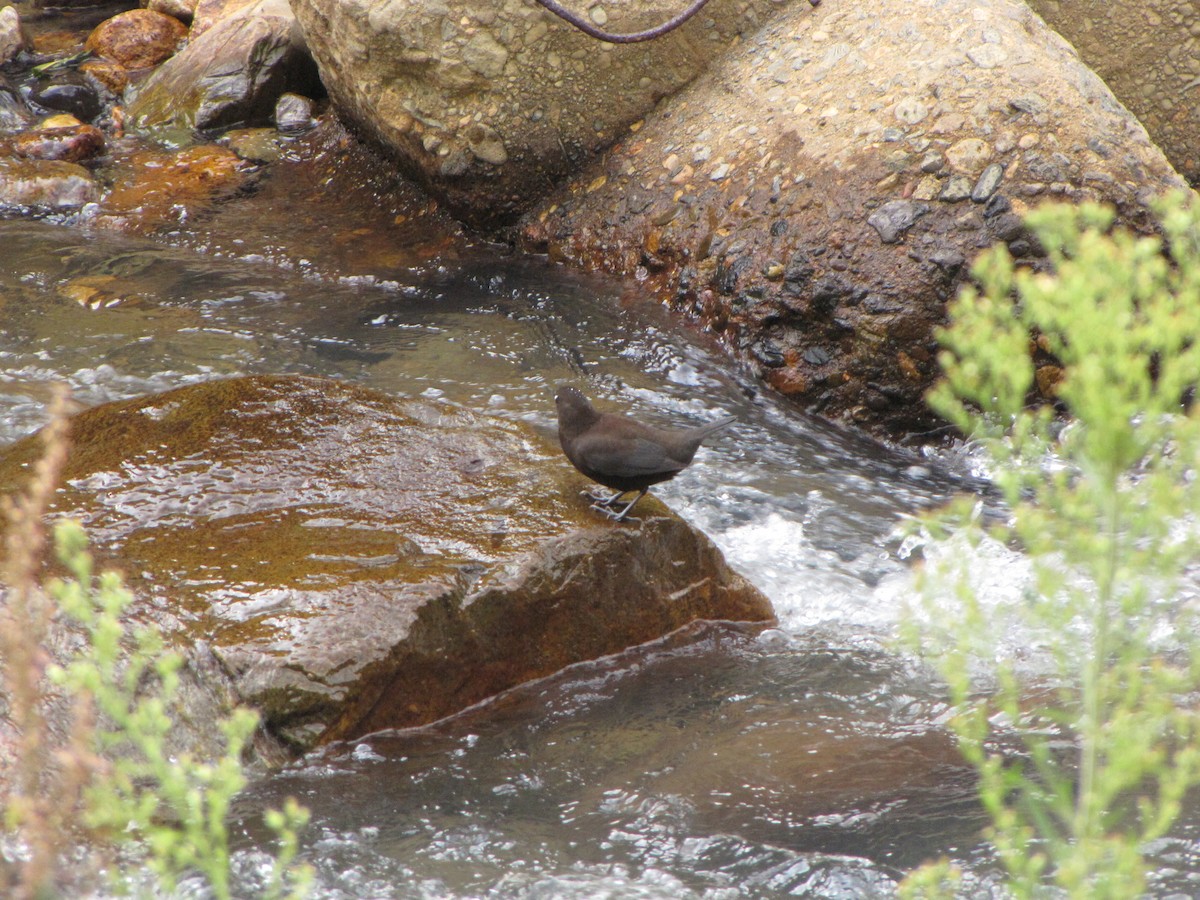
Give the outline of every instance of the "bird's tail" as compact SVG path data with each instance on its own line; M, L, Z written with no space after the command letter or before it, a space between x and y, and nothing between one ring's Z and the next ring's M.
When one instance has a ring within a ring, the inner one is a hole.
M697 426L696 431L702 440L708 436L728 426L736 421L736 417L731 416L705 425Z

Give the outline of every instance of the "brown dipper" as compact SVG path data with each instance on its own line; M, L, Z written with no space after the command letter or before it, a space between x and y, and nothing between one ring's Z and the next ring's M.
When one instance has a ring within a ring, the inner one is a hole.
M620 415L597 412L583 392L571 386L561 386L555 395L560 443L567 457L577 470L596 482L618 492L607 498L584 492L593 502L592 507L621 522L652 485L671 479L689 465L702 441L709 435L735 421L732 417L708 424L680 430L658 429ZM615 508L623 495L637 490L638 495L618 512Z

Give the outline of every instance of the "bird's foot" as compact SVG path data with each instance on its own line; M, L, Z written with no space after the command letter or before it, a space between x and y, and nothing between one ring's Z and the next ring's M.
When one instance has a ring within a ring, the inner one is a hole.
M584 490L580 494L592 501L592 506L599 509L600 507L609 508L616 506L618 499L628 492L622 491L607 497Z
M610 496L601 496L585 490L580 493L591 501L590 508L600 512L614 521L641 521L635 517L627 516L631 509L647 492L646 490L639 491L632 501L622 505L619 500L630 491L620 491Z
M614 508L606 507L603 511L614 521L619 522L628 520L637 521L641 521L628 515L630 511L647 493L647 489L641 489L633 500L626 504L620 512L616 512Z
M626 505L623 510L615 508L616 504L610 505L605 504L602 499L590 504L590 508L602 514L613 521L622 521L641 522L640 518L627 515L628 511L632 504Z

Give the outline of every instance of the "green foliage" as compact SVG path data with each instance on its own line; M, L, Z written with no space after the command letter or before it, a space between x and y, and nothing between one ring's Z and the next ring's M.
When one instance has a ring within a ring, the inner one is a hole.
M167 737L173 725L168 713L177 692L183 657L164 648L160 632L151 626L136 627L127 637L123 616L133 599L114 572L94 577L84 529L74 522L62 522L53 530L58 557L71 576L51 583L48 591L61 610L81 625L87 644L64 667L51 669L50 678L70 695L90 697L99 718L93 732L96 754L113 761L85 786L84 826L112 840L140 842L145 851L138 863L149 867L164 890L172 892L182 875L201 872L217 899L231 897L229 837L226 822L232 800L247 782L242 770L242 753L257 724L257 714L242 708L217 725L224 736L224 751L216 761L204 762L188 754L171 755ZM297 832L307 821L307 811L292 802L282 811L270 811L266 820L281 842L271 896L280 896L290 883L295 897L304 894L307 873L291 866L297 850ZM118 882L128 883L128 872L116 871Z
M979 287L965 289L951 309L951 326L942 333L944 381L930 394L931 405L978 443L1009 506L1003 524L986 525L978 504L962 501L924 522L925 533L970 546L990 539L1021 548L1032 562L1032 583L1017 602L1004 606L982 597L969 552L948 552L924 570L925 622L909 621L908 641L937 660L949 686L962 752L980 773L980 796L992 823L989 833L1016 897L1039 896L1050 883L1077 898L1136 898L1146 886L1142 847L1171 828L1186 790L1200 782L1200 716L1182 697L1200 685L1195 624L1174 598L1183 567L1196 560L1200 478L1200 417L1191 400L1200 379L1200 204L1175 197L1159 207L1165 243L1112 228L1113 214L1100 206L1045 206L1026 219L1048 254L1049 272L1018 269L1003 246L986 252L973 270ZM1061 411L1027 404L1035 381L1035 347L1052 354L1062 371L1054 394ZM1032 677L998 649L1013 634L1028 635L1049 667ZM937 895L928 872L909 880L910 895ZM1020 752L1000 752L995 743L1000 726L1015 735Z

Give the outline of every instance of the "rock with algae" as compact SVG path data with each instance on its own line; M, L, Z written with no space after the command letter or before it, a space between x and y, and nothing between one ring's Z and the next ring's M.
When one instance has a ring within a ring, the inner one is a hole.
M524 681L659 637L699 618L768 622L773 614L767 599L727 565L712 543L656 501L646 501L641 524L620 526L594 516L579 496L581 482L552 443L523 425L478 417L451 406L401 400L346 383L305 377L255 376L205 383L83 411L72 422L72 449L55 510L85 523L101 565L119 568L136 594L135 616L158 623L190 661L190 689L218 700L187 699L192 709L242 701L263 712L266 744L296 752L327 741L430 722ZM0 456L0 491L21 483L40 443L30 437ZM192 714L179 727L203 732L212 719Z

